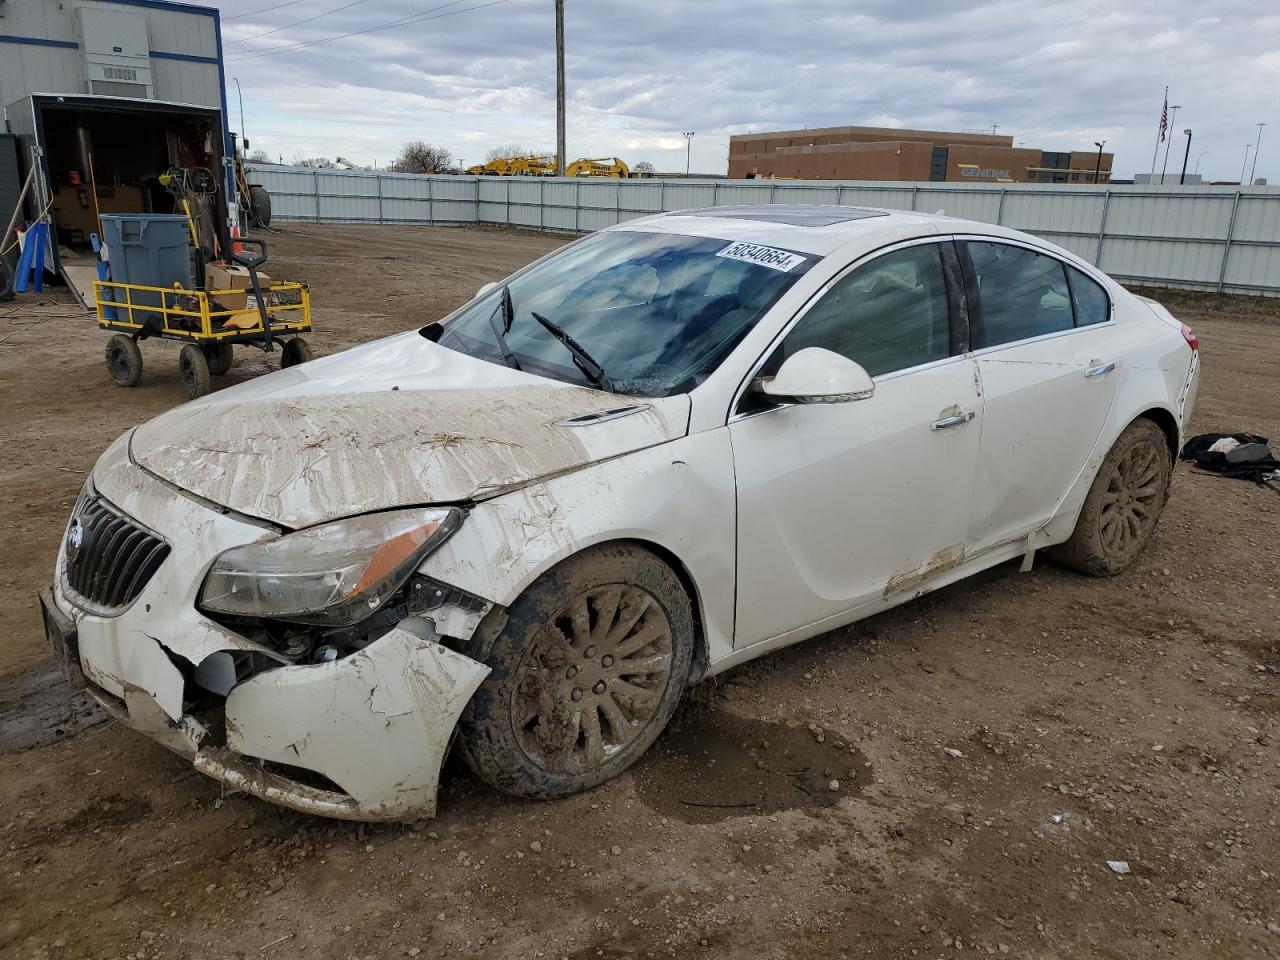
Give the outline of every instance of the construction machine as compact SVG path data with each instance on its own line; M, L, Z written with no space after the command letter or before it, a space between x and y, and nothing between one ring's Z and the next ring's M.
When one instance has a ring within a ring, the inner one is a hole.
M467 168L466 173L470 175L503 176L554 176L556 172L556 156L536 155L495 158L482 165L477 165Z
M247 224L250 228L261 228L270 226L272 215L270 194L265 187L259 184L250 183L245 162L245 155L250 147L247 138L236 144L236 134L232 133L233 143L234 173L240 210L244 213Z
M605 158L581 158L570 164L566 170L566 176L573 177L616 178L625 179L631 176L630 168L624 161L617 157Z

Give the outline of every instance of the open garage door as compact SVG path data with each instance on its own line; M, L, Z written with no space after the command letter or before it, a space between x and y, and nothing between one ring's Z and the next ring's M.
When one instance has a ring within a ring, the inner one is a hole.
M207 168L218 186L208 227L220 248L226 242L226 179L223 172L222 125L219 110L194 105L114 97L34 94L7 107L11 126L21 139L24 166L35 158L38 166L34 195L27 203L26 217L34 221L47 207L52 223L46 261L52 271L59 273L83 304L92 306L96 264L90 237L99 232L98 213L184 213L180 205L160 180L172 168Z

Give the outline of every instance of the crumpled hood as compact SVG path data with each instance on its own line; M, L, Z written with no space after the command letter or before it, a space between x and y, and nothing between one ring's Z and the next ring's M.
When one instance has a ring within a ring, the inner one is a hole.
M411 331L265 376L179 407L137 428L129 448L134 461L152 473L216 504L293 529L393 507L483 499L549 476L680 437L687 432L690 398L635 399L540 378L448 350ZM637 412L593 423L594 415L639 404ZM584 424L563 422L586 417Z

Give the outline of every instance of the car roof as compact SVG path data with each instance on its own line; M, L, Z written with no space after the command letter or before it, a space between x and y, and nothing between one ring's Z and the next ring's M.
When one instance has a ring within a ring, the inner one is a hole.
M957 233L1017 237L1022 235L1007 228L935 214L854 206L813 204L752 204L687 209L624 222L608 229L659 232L748 242L824 257L854 241L863 240L871 248L913 237Z

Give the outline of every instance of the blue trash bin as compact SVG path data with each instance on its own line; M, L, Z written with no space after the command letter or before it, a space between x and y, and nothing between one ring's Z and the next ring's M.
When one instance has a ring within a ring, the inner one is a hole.
M185 215L162 214L105 214L101 216L104 243L108 249L110 276L112 282L170 288L176 283L187 289L192 289L192 275L188 219ZM163 294L139 291L131 296L134 306L161 306ZM107 291L114 302L122 302L126 299L122 291Z

